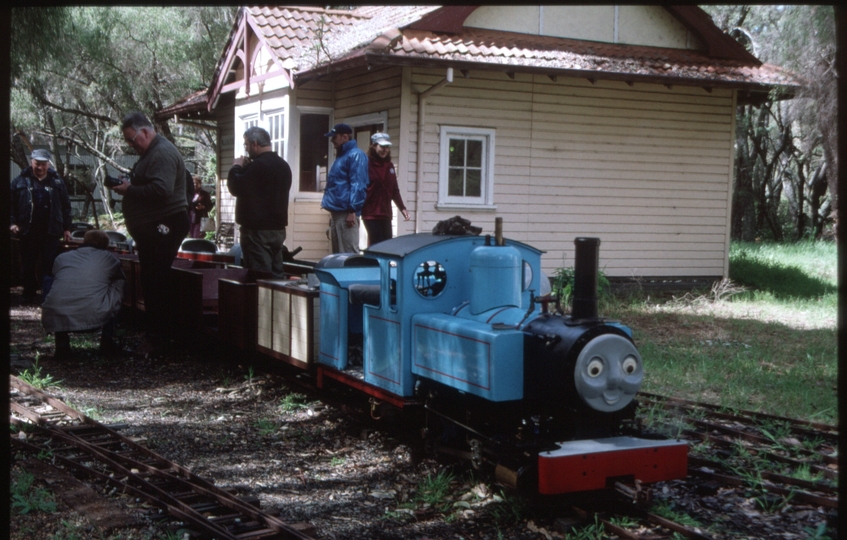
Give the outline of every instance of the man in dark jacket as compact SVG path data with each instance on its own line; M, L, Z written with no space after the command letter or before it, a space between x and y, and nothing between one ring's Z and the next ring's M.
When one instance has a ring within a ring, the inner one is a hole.
M284 243L288 221L288 206L292 175L288 163L272 150L269 132L256 126L246 129L244 136L244 147L249 157L237 157L228 173L227 184L230 193L236 197L235 220L240 226L239 231L244 267L281 276L283 269Z
M111 188L123 197L122 208L128 231L134 242L138 253L140 269L140 279L148 326L148 342L144 345L143 352L152 353L158 352L167 345L167 333L169 326L168 300L169 296L170 270L182 240L186 237L189 229L186 194L186 173L183 159L176 147L164 137L157 134L151 122L139 111L126 116L121 126L125 141L141 156L131 171L129 180Z
M72 221L71 206L66 185L55 170L50 167L51 154L45 149L37 149L32 152L30 166L11 182L10 217L10 232L19 238L23 279L23 297L25 303L35 303L38 286L37 274L40 268L43 275L42 286L42 300L46 297L52 282L52 270L54 261L58 253L60 240L69 241L71 237L70 230Z

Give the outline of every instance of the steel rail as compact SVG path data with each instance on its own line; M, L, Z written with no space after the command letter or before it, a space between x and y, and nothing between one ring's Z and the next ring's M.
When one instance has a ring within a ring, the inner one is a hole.
M796 486L804 489L829 494L837 497L837 488L823 482L817 481L812 481L795 478L780 474L767 471L761 471L758 473L763 479L784 484ZM724 465L693 456L689 456L689 468L696 467L700 467L700 470L707 469L719 469L725 472L730 472Z
M800 490L785 488L763 480L760 484L765 491L778 494L796 500L830 508L838 508L838 502L837 498L826 497ZM749 486L750 482L740 477L726 475L694 468L689 468L689 474L706 478L725 484L735 486Z
M799 467L806 466L825 477L830 479L834 479L838 478L838 472L818 464L802 461L775 453L765 449L756 449L757 455L772 461L786 464L795 467ZM719 435L689 430L684 430L682 434L692 439L697 439L726 448L735 448L736 446L733 440L725 438Z
M312 540L312 537L261 511L131 440L98 423L18 379L14 380L9 381L24 397L36 397L75 420L84 421L85 425L76 424L67 429L51 425L34 410L14 401L9 402L13 410L33 423L29 424L13 417L9 421L27 430L28 434L42 437L47 442L66 444L62 449L52 448L53 457L66 465L110 484L116 488L146 499L178 518L191 523L213 537L231 540L242 540L248 538L287 538ZM82 463L79 455L68 457L56 453L82 452L89 458L94 458L98 466L106 468L111 474L106 474ZM204 511L216 508L224 508L236 514L209 519L197 510L201 505ZM12 437L14 444L25 446L37 452L45 449ZM234 533L227 528L225 520L235 524L242 533ZM184 502L192 496L203 499L194 505ZM158 486L146 478L158 481ZM238 518L248 518L243 522Z
M778 421L788 423L799 428L806 428L819 432L825 432L837 435L838 431L837 426L828 424L796 419L765 413L740 409L732 409L738 417L747 417L760 420ZM639 392L639 399L646 398L649 402L654 403L676 404L685 407L706 409L717 414L726 414L726 407L674 397L665 396L644 392Z

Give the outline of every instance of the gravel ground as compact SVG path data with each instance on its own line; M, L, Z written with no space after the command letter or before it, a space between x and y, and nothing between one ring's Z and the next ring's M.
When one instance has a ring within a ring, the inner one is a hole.
M256 359L223 352L214 344L194 349L178 346L163 356L147 357L129 353L117 358L102 358L97 352L97 336L73 335L74 357L63 361L54 360L52 339L45 335L40 324L40 308L20 305L19 289L11 289L11 372L33 371L36 360L42 377L48 375L61 382L45 390L103 424L125 424L122 435L143 438L153 451L222 487L259 498L263 510L290 523L310 523L320 539L541 539L566 538L554 525L563 512L552 506L527 506L523 499L501 492L500 488L463 467L452 467L429 459L413 460L410 448L387 432L379 431L342 408L326 404L286 386L285 380L256 363ZM657 503L673 509L682 521L687 518L708 526L716 539L827 538L814 533L829 516L818 508L789 504L774 512L763 512L744 489L698 484L690 479L655 486ZM21 513L13 507L10 539L119 539L182 538L177 525L151 521L148 506L132 501L113 499L131 526L102 530L56 495L67 491L57 475L35 482L28 493L43 487L55 495L56 511ZM129 350L140 341L137 327L125 323L124 345ZM443 494L431 493L437 483L428 481L440 474L454 478ZM13 483L27 463L24 456L14 456L11 465Z
M164 356L151 357L129 354L119 358L104 358L97 354L97 335L72 335L73 358L62 361L53 360L52 340L40 328L40 308L19 305L17 291L13 289L11 312L13 374L31 367L36 359L42 374L61 382L45 390L103 424L126 424L122 435L143 438L150 449L222 487L236 489L240 495L257 495L263 510L291 523L306 522L314 526L319 538L336 539L547 538L533 517L517 516L522 502L510 496L502 497L500 489L477 478L464 468L449 468L432 460L413 460L408 447L384 432L375 430L341 410L287 387L283 378L252 366L250 358L221 355L214 347L191 350L179 346ZM58 509L53 513L13 514L11 539L67 538L86 530L79 538L165 538L165 531L144 517L144 507L127 507L128 514L139 519L135 527L102 533L55 496ZM454 475L447 493L426 504L421 486L441 472ZM128 350L139 341L138 331L129 326L123 340ZM14 460L13 479L21 464Z

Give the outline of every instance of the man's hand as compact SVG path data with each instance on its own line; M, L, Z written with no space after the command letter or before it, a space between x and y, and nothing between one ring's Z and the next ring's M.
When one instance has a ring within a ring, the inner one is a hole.
M355 212L349 212L346 217L345 221L347 228L352 228L356 226L356 216Z
M10 232L13 234L18 234L19 232L19 227L15 224L14 224L10 226Z
M233 166L245 166L250 162L250 158L245 156L239 156L233 160Z
M127 179L121 184L116 186L110 187L114 192L120 194L121 196L125 196L131 184Z
M70 242L72 238L71 233L69 230L65 230L63 233L63 237L65 242Z
M410 216L407 210L405 209L404 208L401 212L403 216L405 221L409 221L410 217Z

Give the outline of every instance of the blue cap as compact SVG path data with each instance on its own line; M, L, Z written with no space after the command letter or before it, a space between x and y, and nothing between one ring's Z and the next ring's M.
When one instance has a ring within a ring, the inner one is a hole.
M325 134L325 137L331 137L337 134L352 134L353 132L352 128L348 124L340 123L335 125L331 131Z

